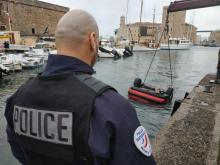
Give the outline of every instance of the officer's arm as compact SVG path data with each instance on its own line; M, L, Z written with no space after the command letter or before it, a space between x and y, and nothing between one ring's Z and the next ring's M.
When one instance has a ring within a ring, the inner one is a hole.
M21 164L25 164L25 158L22 150L16 139L14 130L13 129L13 102L12 104L13 100L13 96L12 96L7 99L5 113L5 117L7 121L7 126L6 131L9 144L10 144L13 155L18 159Z
M95 102L95 107L93 115L91 120L89 140L89 145L92 153L95 158L96 165L100 165L104 158L110 165L124 164L129 165L155 165L154 159L149 149L148 148L145 150L150 152L148 153L141 152L135 144L134 140L134 136L135 132L140 125L139 121L137 117L136 112L127 100L114 91L109 90L101 95L103 96L98 97ZM150 143L148 138L147 144L151 144Z

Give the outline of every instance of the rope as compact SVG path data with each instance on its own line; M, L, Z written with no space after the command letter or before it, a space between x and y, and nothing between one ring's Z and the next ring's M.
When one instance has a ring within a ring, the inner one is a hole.
M168 38L168 43L169 57L170 71L170 75L171 73L170 77L171 83L171 87L173 87L173 81L172 68L171 54L171 53L169 39L170 41L170 35Z
M166 23L162 33L160 39L158 43L160 45L162 38L166 30L166 37L168 34L168 42L169 58L170 69L171 79L171 87L173 86L173 82L172 69L171 56L170 45L169 41L170 37L168 33L169 33L169 10L168 8L167 14ZM154 60L156 55L158 51L158 49L156 49L151 61L146 74L144 79L144 83L145 83L148 76Z
M155 57L158 51L158 49L156 49L153 56L148 69L144 79L144 84L148 76L150 70ZM160 43L164 34L166 28L164 28L159 41L159 46L160 44Z

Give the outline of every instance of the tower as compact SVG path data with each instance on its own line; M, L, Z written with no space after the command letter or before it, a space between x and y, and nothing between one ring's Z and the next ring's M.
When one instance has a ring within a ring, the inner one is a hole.
M125 25L125 16L121 16L120 19L120 27L126 26Z
M180 12L169 13L169 33L171 38L179 38L186 37L185 34L185 27L186 11L178 11ZM162 25L162 29L160 30L163 30L165 26L166 22L167 14L168 7L166 6L164 6L163 9ZM163 37L162 42L165 43L167 42L167 37L165 40Z

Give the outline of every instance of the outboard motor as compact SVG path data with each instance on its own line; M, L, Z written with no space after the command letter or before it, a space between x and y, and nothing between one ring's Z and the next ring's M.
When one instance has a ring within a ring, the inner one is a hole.
M133 54L133 51L128 47L125 48L125 49L128 53L129 51L130 56L134 55Z
M114 49L113 49L111 53L114 55L114 59L120 59L121 57L118 52Z
M10 73L6 72L8 71L1 68L0 69L0 79L4 78L3 77L3 74L10 75Z
M165 93L169 96L170 101L171 101L173 97L173 93L174 89L169 87Z
M123 53L124 54L123 57L129 57L133 55L133 52L128 48L130 47L125 47L125 49Z

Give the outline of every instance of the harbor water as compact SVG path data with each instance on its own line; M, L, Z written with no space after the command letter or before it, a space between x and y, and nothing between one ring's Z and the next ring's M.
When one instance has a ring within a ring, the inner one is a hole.
M182 99L186 91L190 91L206 74L216 72L217 61L219 48L194 47L190 50L178 51L171 51L172 67L174 86L174 94L173 103L175 99ZM152 51L147 53L135 53L134 56L124 59L120 59L115 61L111 59L99 59L94 67L96 71L95 77L114 87L118 92L126 98L128 89L132 85L135 78L144 78L148 67L153 56ZM5 103L7 98L23 83L30 77L36 75L41 69L35 69L13 74L0 81L0 165L17 165L19 164L12 155L7 140L5 131L6 123L4 116ZM173 102L171 105L158 106L153 104L151 105L144 105L139 103L131 102L135 108L139 119L141 123L146 129L152 141L157 133L170 117ZM150 85L166 89L170 84L169 59L168 51L158 51L149 74L147 78L146 83Z

